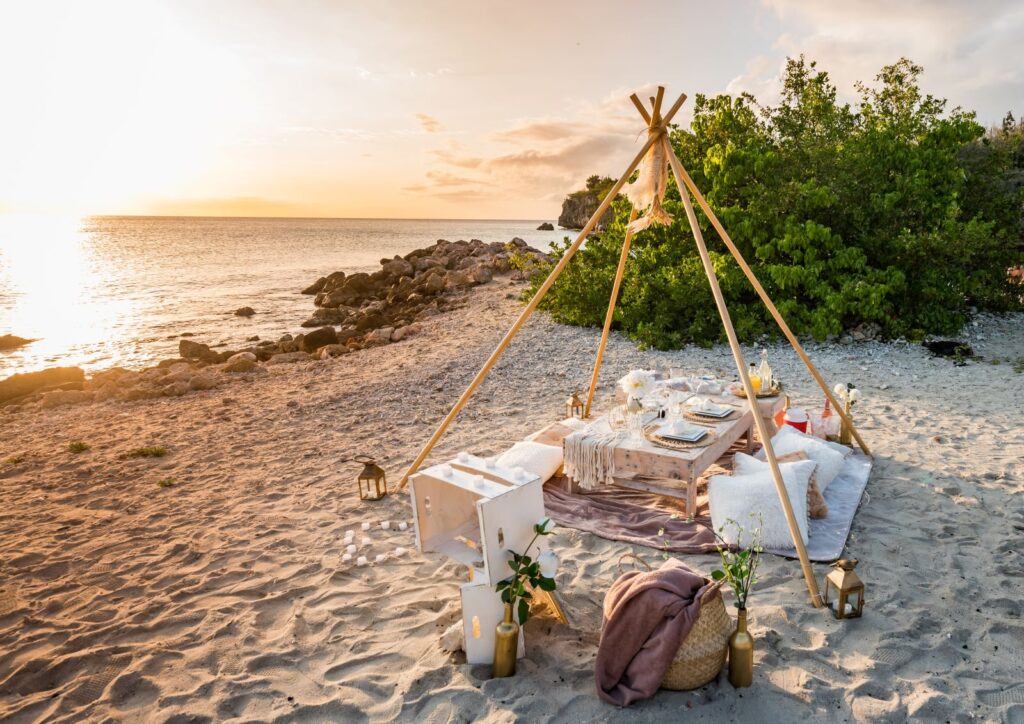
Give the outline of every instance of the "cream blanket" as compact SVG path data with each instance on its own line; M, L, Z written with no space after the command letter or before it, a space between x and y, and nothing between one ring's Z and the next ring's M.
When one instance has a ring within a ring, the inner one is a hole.
M611 430L607 420L601 418L585 429L568 435L564 440L564 472L584 490L594 490L600 485L614 483L614 455L615 447L626 435L626 431L616 432Z

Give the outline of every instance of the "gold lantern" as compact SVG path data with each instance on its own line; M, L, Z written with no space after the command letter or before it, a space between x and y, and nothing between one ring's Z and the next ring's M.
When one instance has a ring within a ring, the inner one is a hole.
M566 405L566 418L584 418L584 404L580 399L577 392L574 391L567 400Z
M359 455L351 459L364 465L357 479L361 499L372 501L379 500L387 495L386 475L384 470L377 465L374 459L366 455Z
M857 559L843 559L836 562L833 569L825 576L824 595L825 606L832 609L835 618L840 619L858 618L862 616L864 604L864 584L854 571L858 563ZM835 599L830 602L830 589L834 589Z

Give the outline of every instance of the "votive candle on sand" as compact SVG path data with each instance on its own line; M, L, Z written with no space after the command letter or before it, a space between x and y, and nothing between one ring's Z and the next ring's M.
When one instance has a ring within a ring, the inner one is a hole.
M390 521L384 520L386 521L382 521L380 525L383 530L390 530L391 526L391 525Z
M364 531L368 531L370 528L370 523L368 522L363 522L361 525L361 529Z
M407 530L408 526L408 524L404 521L403 521L399 523L399 531L403 531Z
M360 567L366 566L367 564L367 558L364 556L359 556L356 561L356 565Z

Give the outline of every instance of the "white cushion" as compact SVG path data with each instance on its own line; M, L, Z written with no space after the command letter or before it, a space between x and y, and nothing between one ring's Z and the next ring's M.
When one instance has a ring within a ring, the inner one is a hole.
M813 436L805 434L789 425L783 425L771 440L772 445L776 455L780 456L795 452L804 452L810 461L817 463L816 480L822 495L842 469L846 456L833 448L834 443L829 443ZM757 453L757 459L765 460L765 454L763 449Z
M761 514L761 542L767 548L788 548L794 545L785 514L769 469L741 475L716 475L709 479L709 504L713 527L729 544L749 544L750 531L756 529L759 523L757 516ZM815 469L815 463L808 461L783 464L780 468L802 540L806 545L808 538L807 490L810 478ZM743 541L738 540L737 527L729 521L733 521L747 531Z
M519 467L540 477L542 481L547 481L558 471L563 461L563 451L560 447L529 441L520 441L497 458L496 463L497 467L509 469Z

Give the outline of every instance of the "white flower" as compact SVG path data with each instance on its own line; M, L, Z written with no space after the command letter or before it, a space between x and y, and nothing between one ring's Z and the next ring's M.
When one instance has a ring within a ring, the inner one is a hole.
M849 391L849 396L850 402L853 403L857 401L860 397L859 390L855 388Z
M547 533L553 526L551 519L547 517L545 517L538 520L536 524L535 529L539 534Z
M837 383L833 389L834 394L839 397L845 397L847 389L843 383Z
M648 372L640 370L632 371L622 379L620 384L623 391L629 396L642 398L653 392L655 385L655 380Z
M548 578L552 578L556 575L559 564L558 556L552 550L547 550L540 553L537 559L540 566L540 570L542 575Z

